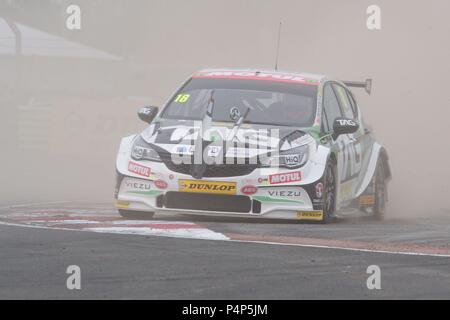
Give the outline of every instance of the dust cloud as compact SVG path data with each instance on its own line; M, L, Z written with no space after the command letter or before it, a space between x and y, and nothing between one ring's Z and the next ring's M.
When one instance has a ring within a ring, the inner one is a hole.
M120 138L143 129L145 125L137 119L136 110L143 105L162 105L171 92L194 71L206 67L257 68L273 68L278 24L283 23L279 59L279 69L330 74L344 80L362 80L369 77L374 79L372 96L355 90L366 121L372 126L379 140L389 151L393 175L390 187L390 217L406 217L450 214L449 177L450 150L448 139L450 55L450 2L445 0L420 1L354 0L330 1L321 0L271 1L250 0L131 1L120 0L88 1L48 1L0 1L0 17L23 26L21 54L17 56L14 39L4 35L12 31L1 24L0 51L0 204L69 200L111 200L114 186L114 164ZM369 31L366 27L366 7L376 3L381 9L381 30ZM81 7L81 30L67 30L66 25L66 7L75 3Z

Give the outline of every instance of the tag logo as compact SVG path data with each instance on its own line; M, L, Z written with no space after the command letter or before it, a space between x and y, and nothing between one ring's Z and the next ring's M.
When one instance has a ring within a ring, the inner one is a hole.
M356 124L353 120L349 119L336 119L337 123L338 121L341 126L356 126Z

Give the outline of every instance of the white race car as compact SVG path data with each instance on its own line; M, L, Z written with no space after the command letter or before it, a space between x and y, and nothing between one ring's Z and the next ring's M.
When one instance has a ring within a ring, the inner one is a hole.
M150 125L142 132L122 139L116 162L117 180L115 194L118 213L127 218L150 217L155 213L174 213L203 215L308 220L327 222L335 217L361 210L378 218L383 217L387 198L387 183L391 176L386 150L375 140L371 130L364 124L359 107L348 87L363 87L370 93L371 81L361 82L338 81L322 75L256 70L208 70L198 71L180 87L161 110L157 107L144 107L139 110L139 117Z

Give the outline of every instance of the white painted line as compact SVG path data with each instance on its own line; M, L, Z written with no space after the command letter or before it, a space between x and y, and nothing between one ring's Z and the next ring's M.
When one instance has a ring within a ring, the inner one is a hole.
M84 231L81 229L74 229L62 228L58 227L58 228L48 226L40 225L22 224L8 222L0 221L0 225L12 226L29 228L44 229L51 230L55 230L74 231Z
M392 254L403 255L418 256L441 257L450 258L450 254L440 254L426 253L402 251L377 250L334 246L286 243L252 240L237 240L231 239L225 235L208 229L207 230L222 236L208 236L204 237L200 234L193 238L192 237L182 236L175 234L171 234L167 232L162 233L156 232L146 233L148 232L140 232L136 230L128 230L132 232L125 233L121 228L95 228L73 229L54 227L31 225L12 223L0 221L0 225L4 225L22 227L42 229L55 230L73 231L92 232L105 233L128 234L165 237L174 238L187 238L199 240L207 240L218 241L233 242L257 244L288 246L292 246L310 248L328 249L361 252L371 253ZM122 228L125 229L135 229L133 228ZM144 228L135 228L139 230ZM116 231L110 229L118 229Z
M187 238L191 239L214 240L228 240L228 237L222 234L205 228L197 229L156 229L148 227L103 227L99 228L93 227L83 228L83 230L94 232L105 233L132 234L138 235L153 236L159 236L175 238Z
M157 220L116 220L112 221L104 221L104 223L107 222L112 224L127 225L127 224L134 225L140 225L138 224L146 225L150 225L154 224L161 225L171 225L190 226L195 226L198 224L191 222L181 221L177 221ZM201 228L201 226L198 227Z
M52 225L52 226L57 225L65 225L70 224L68 225L74 224L72 225L81 224L97 224L104 223L100 221L84 220L32 220L34 221L29 221L29 223L48 223Z
M373 253L397 254L402 255L424 256L441 257L446 257L450 258L450 254L441 254L425 253L402 251L376 250L359 248L355 248L334 246L303 244L288 243L274 242L254 240L238 240L230 239L226 241L235 242L247 243L264 244L270 245L291 246L304 247L326 249L331 249L351 251L355 251Z
M226 241L230 239L223 234L207 229L160 229L144 228L134 227L136 228L118 227L92 228L75 229L50 226L22 224L0 221L0 225L5 225L10 226L41 229L65 231L76 231L96 233L102 233L130 235L135 235L154 236L172 238L184 238L202 240Z
M0 210L7 209L19 208L26 207L34 206L47 205L60 204L64 204L74 202L72 201L57 201L55 202L46 202L34 203L22 204L6 206L4 207L0 207Z

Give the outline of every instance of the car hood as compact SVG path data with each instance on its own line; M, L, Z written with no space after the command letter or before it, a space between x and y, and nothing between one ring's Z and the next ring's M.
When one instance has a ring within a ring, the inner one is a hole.
M314 140L309 129L293 127L252 124L243 124L233 135L233 123L225 122L221 123L217 122L213 122L209 127L203 130L203 145L220 146L226 148L229 152L227 156L239 157L241 155L247 157L251 157L263 153L286 150L313 142ZM160 120L153 123L141 133L141 137L159 151L165 151L168 153L193 153L195 143L201 132L201 121L179 120ZM245 148L245 153L241 152Z

